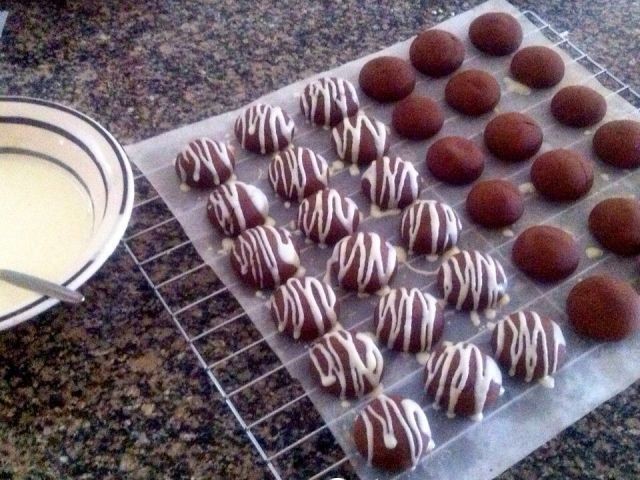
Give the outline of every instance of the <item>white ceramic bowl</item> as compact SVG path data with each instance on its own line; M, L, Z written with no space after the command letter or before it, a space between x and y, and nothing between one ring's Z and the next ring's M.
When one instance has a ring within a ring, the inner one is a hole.
M26 155L55 163L73 174L89 195L93 206L93 225L92 234L85 248L74 256L75 260L64 276L63 284L76 290L97 271L112 253L123 235L131 215L134 196L133 176L129 162L124 150L111 134L95 121L74 109L43 100L23 97L0 96L0 153ZM18 304L9 311L0 312L0 330L9 328L38 314L59 302L43 296L33 300Z

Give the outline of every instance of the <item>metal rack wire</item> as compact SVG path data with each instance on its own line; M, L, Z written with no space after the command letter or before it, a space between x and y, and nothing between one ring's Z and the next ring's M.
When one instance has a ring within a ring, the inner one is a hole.
M267 356L269 348L264 338L254 332L229 351L217 352L211 360L203 345L207 340L246 320L247 314L236 304L228 288L216 280L211 270L193 250L191 241L182 233L178 221L163 207L160 196L147 189L146 180L142 175L138 175L135 182L144 185L145 196L133 208L138 212L147 211L154 212L151 217L158 216L157 221L136 230L124 239L124 246L181 334L201 367L271 474L277 479L283 478L285 468L281 466L284 457L312 442L331 441L329 425L316 418L292 440L286 440L283 446L276 439L268 444L260 433L263 428L267 430L270 421L291 411L296 416L296 407L308 412L309 392L305 392L287 372L287 367L276 358L270 358L264 371L256 371L253 377L231 381L219 373L227 363L236 361L256 350ZM586 67L598 81L628 101L640 111L640 95L592 59L568 39L533 12L526 11L521 14L536 25L537 30L546 36L558 47L568 52L574 61ZM275 406L267 406L262 410L251 405L253 412L243 405L243 396L250 397L252 391L261 389L275 376L283 377L279 382L292 390L290 398ZM226 317L214 325L192 328L183 317L223 297L225 305L230 304L231 311L220 314ZM203 292L183 303L175 304L166 294L165 289L201 275L212 276L211 283ZM351 474L347 463L351 457L342 453L334 443L331 456L312 473L311 479L321 478L330 472ZM190 258L186 266L177 273L154 274L154 265L170 256Z

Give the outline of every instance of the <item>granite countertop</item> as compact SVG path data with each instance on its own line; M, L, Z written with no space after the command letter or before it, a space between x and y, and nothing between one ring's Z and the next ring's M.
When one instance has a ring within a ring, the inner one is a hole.
M235 414L249 422L302 393L284 370L228 399L221 395L276 365L273 353L258 343L260 336L213 273L203 265L177 225L144 177L136 178L136 206L125 239L99 273L82 288L87 300L80 308L57 307L12 330L0 333L0 478L274 478L262 458L314 430L320 421L309 405L301 404L297 411L279 413L245 431ZM40 97L68 104L96 118L125 145L240 106L276 88L382 48L481 2L315 2L304 0L272 2L129 0L111 3L76 0L49 2L6 0L0 6L10 14L0 40L0 93ZM635 383L507 471L500 478L640 478L640 382ZM640 88L639 2L625 0L581 2L513 1L520 9L532 9L560 30L569 30L573 41L628 84ZM308 478L342 458L339 448L327 430L270 462L283 478ZM213 386L185 338L197 344L222 387ZM354 476L348 464L342 463L326 476ZM227 359L228 352L249 352Z

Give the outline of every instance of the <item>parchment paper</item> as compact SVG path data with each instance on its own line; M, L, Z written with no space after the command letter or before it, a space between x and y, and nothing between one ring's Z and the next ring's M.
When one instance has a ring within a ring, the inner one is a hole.
M565 77L557 88L525 94L506 79L510 57L492 58L480 54L468 43L467 28L472 19L486 11L503 10L518 16L524 31L523 46L559 44L563 38L549 40L536 26L505 1L492 0L438 25L458 35L465 43L467 54L463 68L481 68L492 72L500 82L503 95L497 110L503 112L515 110L529 113L545 130L542 151L571 146L595 161L596 169L594 186L589 197L567 205L553 205L542 200L528 186L530 162L512 165L489 158L482 178L508 177L526 191L525 216L509 231L492 232L474 227L465 215L464 202L469 188L456 188L442 184L426 173L424 162L427 147L434 141L410 142L393 135L390 152L414 163L425 179L427 185L420 198L442 200L455 207L464 222L459 248L489 252L501 261L508 275L511 301L498 316L528 307L555 319L563 328L568 344L568 361L557 375L555 390L512 380L503 370L505 393L479 424L465 419L448 419L443 412L433 410L422 390L422 366L414 356L384 350L383 391L409 396L425 407L437 448L425 457L414 471L401 474L399 478L489 478L504 470L569 425L640 377L640 336L605 346L576 337L568 325L563 312L566 294L579 278L604 270L630 280L634 278L635 263L588 247L597 247L587 231L586 220L591 207L607 196L637 194L640 188L640 173L610 168L595 159L590 149L593 131L572 129L556 124L549 111L549 101L557 89L570 84L585 84L606 95L609 109L605 121L618 118L639 118L633 106L601 85L592 67L588 70L561 49L557 49L567 64ZM241 108L158 136L125 148L130 157L155 186L203 258L237 298L263 336L294 377L298 379L363 478L392 478L370 467L356 453L350 434L354 417L369 397L348 404L322 392L308 377L307 345L298 343L278 334L265 304L270 292L260 295L241 285L229 267L228 254L221 251L221 239L205 218L207 192L182 191L173 168L173 158L190 140L203 136L225 140L237 147L237 179L259 186L270 199L270 214L279 226L290 226L296 216L297 204L288 209L274 194L265 175L270 158L245 153L232 135L234 121ZM529 226L541 223L555 224L574 234L583 250L578 273L552 288L532 282L514 269L509 257L514 236ZM357 74L366 60L385 53L407 58L411 38L376 53L290 85L255 101L282 106L296 122L295 144L310 147L331 162L336 159L328 130L308 125L299 111L298 96L310 79L330 75L350 79L357 87ZM360 192L360 178L346 169L333 174L329 184L352 198L366 217L359 229L377 231L397 246L399 215L371 218L369 203ZM483 150L481 134L489 116L473 119L459 116L443 102L445 79L433 80L420 75L415 91L432 96L442 104L447 122L438 136L459 135L473 139ZM349 330L372 330L371 316L378 297L363 298L338 290L342 303L340 323ZM471 340L489 353L487 326L473 327L468 315L447 309L445 341ZM438 264L417 256L407 258L412 268L401 265L392 286L415 286L435 294L434 277L413 270L437 271ZM302 262L309 275L322 276L330 250L307 244L298 236ZM389 125L393 106L373 103L358 89L363 110Z

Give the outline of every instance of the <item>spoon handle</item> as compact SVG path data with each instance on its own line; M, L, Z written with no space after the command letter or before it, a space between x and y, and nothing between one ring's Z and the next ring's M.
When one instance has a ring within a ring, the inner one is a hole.
M43 279L26 274L10 270L0 269L0 279L19 287L33 291L59 300L68 303L80 303L84 301L84 296L80 293L63 286L57 284Z

